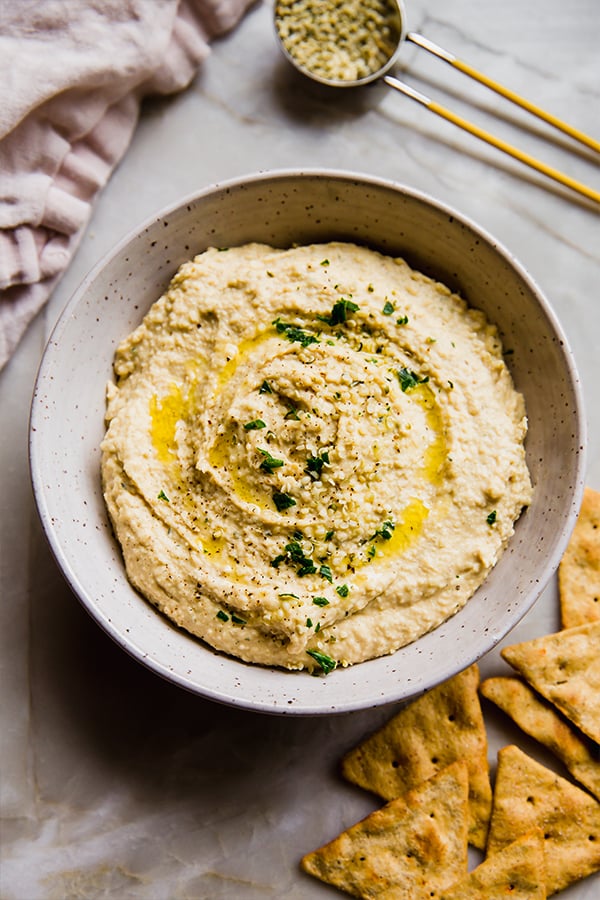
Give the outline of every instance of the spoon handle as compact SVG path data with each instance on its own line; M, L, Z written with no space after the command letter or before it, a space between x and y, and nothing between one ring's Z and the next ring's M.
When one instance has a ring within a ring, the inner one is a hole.
M424 106L437 115L492 146L500 150L557 182L600 204L600 192L588 187L580 182L542 162L458 115L391 75L385 75L382 80L389 86L395 89Z
M452 54L418 33L410 32L406 35L406 39L451 65L455 68L537 117L600 154L600 142L580 130L575 128L508 88L490 78L473 67L457 58Z

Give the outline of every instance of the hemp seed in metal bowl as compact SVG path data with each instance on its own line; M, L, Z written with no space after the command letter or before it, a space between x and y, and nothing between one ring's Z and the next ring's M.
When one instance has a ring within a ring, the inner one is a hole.
M398 4L392 0L350 0L346 3L339 0L278 0L275 5L275 24L278 35L284 49L296 66L310 76L326 83L340 85L368 81L388 64L396 52L401 39L402 25Z

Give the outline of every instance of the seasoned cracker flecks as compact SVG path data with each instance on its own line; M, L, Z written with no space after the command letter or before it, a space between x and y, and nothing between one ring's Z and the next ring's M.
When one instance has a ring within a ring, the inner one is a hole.
M536 690L552 703L577 727L595 742L600 743L600 621L564 630L529 641L505 647L501 652L502 657Z
M514 841L517 836L528 833L535 828L541 828L544 834L546 869L546 889L548 895L565 888L576 881L600 870L600 803L589 794L531 758L516 746L510 745L499 751L493 802L486 857L490 857Z
M458 759L466 759L469 771L470 844L484 849L491 806L491 791L487 753L487 739L478 695L479 669L473 665L402 708L391 720L344 756L341 766L342 774L347 780L388 800L398 796Z
M529 833L520 837L501 850L486 859L460 882L443 892L440 900L494 900L501 897L509 897L513 900L546 900L545 875L544 835L541 829L534 829Z
M354 896L372 898L393 896L395 900L436 900L444 889L463 877L467 870L468 790L468 774L466 764L461 761L453 764L402 796L391 801L342 833L332 841L302 858L301 866L305 872Z
M579 516L567 548L558 569L558 580L562 627L568 628L600 620L600 493L586 486L584 493Z
M523 731L545 746L561 760L574 778L600 800L600 747L571 725L568 721L558 710L518 677L493 677L483 681L480 687L480 693L495 704L515 721Z

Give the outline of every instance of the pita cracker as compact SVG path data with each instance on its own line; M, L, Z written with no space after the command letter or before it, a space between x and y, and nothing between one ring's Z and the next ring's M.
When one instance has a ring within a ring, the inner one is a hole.
M549 895L600 869L600 803L589 794L535 761L513 744L499 750L492 814L485 858L498 852L521 834L526 834L536 827L543 830L545 842L546 889Z
M600 800L600 747L570 725L559 712L519 678L515 677L493 677L485 680L480 686L480 693L509 715L522 730L545 746L561 760L573 777L591 792Z
M345 755L341 764L342 775L349 781L375 793L386 800L393 799L436 773L458 759L466 759L469 771L469 841L479 849L484 849L491 806L491 791L487 753L487 738L478 694L479 672L477 665L473 665L402 708L391 720Z
M486 859L460 882L443 892L441 900L506 900L507 896L514 900L545 900L546 895L544 871L545 867L543 831L537 829L517 839L498 852Z
M322 847L304 856L300 864L305 872L356 897L389 900L430 900L438 897L443 889L462 877L467 872L468 788L468 774L465 762L457 762L421 785L377 810Z
M600 620L600 492L585 487L580 513L566 550L558 569L558 580L562 627L569 628L586 623Z
M553 633L527 642L505 647L501 652L502 657L527 680L534 689L561 710L568 719L596 742L600 743L600 621Z

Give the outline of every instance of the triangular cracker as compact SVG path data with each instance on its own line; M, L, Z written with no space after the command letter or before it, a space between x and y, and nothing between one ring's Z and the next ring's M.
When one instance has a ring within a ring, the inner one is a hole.
M345 831L326 845L304 856L300 862L304 871L357 897L403 900L433 900L446 887L460 879L467 872L468 776L465 762L458 762L404 795L388 803Z
M600 800L600 747L572 726L558 711L518 677L493 677L485 680L480 686L480 693L495 704L513 719L520 728L549 749L562 761L573 777L589 790Z
M462 672L434 688L405 707L381 728L348 753L342 760L341 771L346 779L389 800L418 784L458 759L466 759L469 771L469 806L470 814L469 841L480 850L484 848L491 807L491 790L487 757L487 739L478 695L479 671L477 665L473 665Z
M586 486L578 519L565 552L558 569L558 580L562 627L569 628L586 623L600 620L600 493Z
M579 728L596 742L600 742L600 621L540 637L530 641L506 647L500 652L503 658L525 678L539 693L556 706Z
M537 829L519 838L485 860L461 881L444 892L439 900L505 900L509 897L513 900L546 900L545 878L544 839L541 829Z
M529 832L534 828L542 828L545 840L546 890L549 895L600 869L600 803L589 794L535 761L513 744L500 750L498 754L498 764L486 857L498 852L518 836Z

